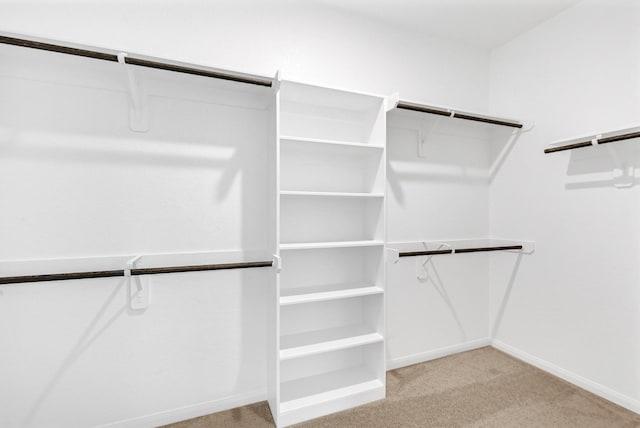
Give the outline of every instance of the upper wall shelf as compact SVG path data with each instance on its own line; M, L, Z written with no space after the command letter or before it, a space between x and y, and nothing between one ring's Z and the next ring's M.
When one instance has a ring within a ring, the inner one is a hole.
M369 95L338 89L330 88L292 81L286 80L282 80L280 84L282 99L285 105L285 110L290 104L297 105L304 105L309 107L313 106L318 109L330 109L342 112L350 112L364 114L368 114L372 112L377 112L381 103L381 98L377 96Z
M280 245L280 250L295 250L318 249L341 248L361 247L382 246L384 245L384 241L378 240L363 240L361 241L342 241L320 242L291 243L284 243Z
M323 193L372 193L383 194L385 186L384 175L385 170L384 155L384 146L376 145L353 144L305 138L299 139L280 139L280 171L280 191L291 191Z
M396 108L401 109L436 115L484 123L515 128L523 128L524 124L520 122L508 119L482 115L438 107L403 101L399 101Z
M546 148L544 151L545 154L581 148L622 141L638 138L640 138L640 127L633 127L620 130L608 132L591 136L587 136L566 140L562 140L552 143L552 147Z
M331 146L360 148L371 149L376 149L381 150L385 147L381 145L374 145L355 142L321 139L301 137L287 136L284 135L280 137L280 141L305 143L316 144L321 144Z
M281 289L280 305L284 306L309 303L348 298L379 294L384 293L384 288L367 283L341 283L339 284L334 284L304 287L301 289Z
M281 344L280 357L281 361L349 348L357 347L368 344L382 342L384 339L382 335L369 326L364 325L352 325L316 331L280 336Z
M124 58L124 63L144 67L219 79L260 86L271 87L273 82L270 78L200 66L138 55L127 54ZM0 35L0 43L10 45L60 53L114 62L119 62L119 51L108 49L84 46L56 41L52 41L5 33Z
M282 135L291 136L295 139L333 144L339 143L357 145L384 146L385 134L384 121L379 120L384 113L384 99L380 97L353 93L348 91L333 89L287 81L280 81L280 131Z

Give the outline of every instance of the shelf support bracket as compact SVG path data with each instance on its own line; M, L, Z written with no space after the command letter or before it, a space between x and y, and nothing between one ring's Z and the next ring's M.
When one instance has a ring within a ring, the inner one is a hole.
M148 308L150 301L150 289L149 284L144 284L142 278L138 277L132 277L131 270L134 269L136 264L142 256L136 256L126 262L126 265L124 271L124 275L127 279L128 300L130 309L134 311L140 311Z
M605 147L613 164L612 178L613 184L616 188L628 188L633 186L635 182L635 168L622 160L618 154L615 147L607 144ZM601 134L592 138L591 143L594 147L599 145L599 140L603 138Z
M146 132L149 130L148 119L148 107L147 98L143 90L136 77L132 68L126 61L127 53L121 52L117 54L118 62L123 65L127 75L127 79L129 102L129 125L131 130L137 132Z
M417 156L420 158L426 158L425 145L437 128L442 119L443 118L437 117L433 122L425 131L424 126L424 122L421 122L420 128L418 130L418 139Z
M635 170L633 166L628 166L627 165L623 166L614 168L613 173L613 183L616 188L629 188L633 186L635 182Z
M280 273L282 268L282 261L281 257L277 255L273 255L272 260L272 267L275 269L276 273Z
M429 276L429 273L427 269L427 265L431 259L432 259L433 255L418 257L416 261L416 278L420 280L428 280ZM452 250L451 254L455 254L455 249L452 248L452 246L446 243L438 243L437 251L445 248ZM422 244L425 250L429 249L427 243L423 241Z
M633 186L635 182L635 168L624 161L621 158L618 154L615 147L607 144L605 148L613 164L612 181L615 188L628 188ZM594 136L591 140L591 144L594 148L600 145L600 141L604 136L600 134Z

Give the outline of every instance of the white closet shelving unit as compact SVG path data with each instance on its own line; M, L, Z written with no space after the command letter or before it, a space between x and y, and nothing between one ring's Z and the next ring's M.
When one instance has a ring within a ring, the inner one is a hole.
M269 404L278 426L286 426L385 397L384 298L385 265L384 260L385 225L385 164L386 114L384 98L281 80L276 92L278 145L277 150L277 254L281 261L281 271L277 279L274 325L269 387Z

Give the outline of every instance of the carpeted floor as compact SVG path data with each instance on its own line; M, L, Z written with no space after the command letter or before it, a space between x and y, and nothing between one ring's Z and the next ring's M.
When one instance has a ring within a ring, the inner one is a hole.
M511 357L491 347L488 347L387 372L387 399L296 425L301 428L394 427L556 427L605 428L640 427L640 416ZM172 428L194 428L225 427L260 428L274 426L267 404L263 402L169 425Z

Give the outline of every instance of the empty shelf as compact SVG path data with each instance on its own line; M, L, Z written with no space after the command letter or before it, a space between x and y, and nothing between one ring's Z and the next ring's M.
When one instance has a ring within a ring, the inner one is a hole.
M382 150L385 146L378 145L374 145L356 142L334 140L320 139L300 137L288 136L281 136L279 140L283 141L296 142L321 144L337 146L353 147L357 148L372 149Z
M347 241L325 242L288 243L280 244L280 250L313 249L337 248L360 247L380 246L384 245L384 241L378 240L367 240L363 241Z
M295 196L328 197L336 197L359 198L383 198L385 194L381 193L360 193L338 192L328 192L306 191L281 191L280 194L284 196Z
M284 360L314 355L320 353L344 349L380 342L384 340L383 336L364 325L355 325L297 334L284 336L281 337L281 344L280 359Z
M376 113L381 106L382 100L381 96L353 92L349 90L325 87L287 80L282 80L280 83L282 103L286 106L292 103L298 105L302 103L315 106L321 106L327 109L337 109L341 111L360 113Z
M317 302L354 297L385 293L383 288L362 283L354 283L352 284L333 284L281 290L280 304L284 306L297 304Z
M384 395L384 385L367 369L363 367L356 367L287 382L281 384L281 399L280 412L283 413L326 402L368 392L382 390Z

